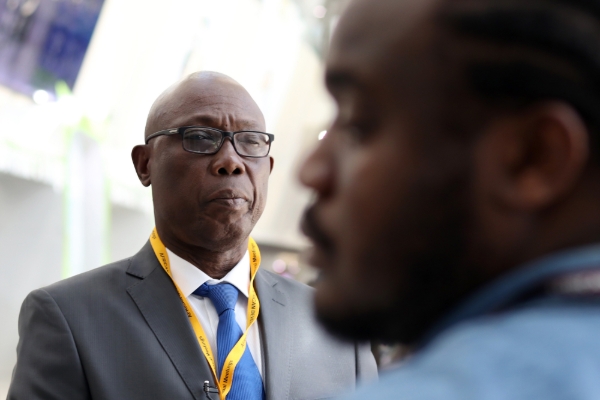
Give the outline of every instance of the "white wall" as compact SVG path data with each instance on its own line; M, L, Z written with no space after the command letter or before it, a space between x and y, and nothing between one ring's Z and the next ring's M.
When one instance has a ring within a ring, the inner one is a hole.
M50 284L61 279L63 266L64 204L63 194L46 184L20 178L5 174L0 174L0 317L2 321L0 332L0 398L5 398L12 369L16 360L16 347L18 339L17 324L18 315L22 301L30 291ZM110 260L116 260L128 257L136 253L147 240L153 225L153 216L147 213L114 205L111 209L110 228ZM100 265L88 265L88 270Z
M114 205L111 209L110 244L110 261L115 261L124 259L132 256L147 242L154 225L154 221L153 216L149 213L120 206Z
M0 255L1 259L0 300L1 317L3 321L0 331L0 382L7 380L14 364L17 332L17 318L21 303L27 293L35 288L52 283L61 278L62 252L62 197L49 186L6 175L0 173Z

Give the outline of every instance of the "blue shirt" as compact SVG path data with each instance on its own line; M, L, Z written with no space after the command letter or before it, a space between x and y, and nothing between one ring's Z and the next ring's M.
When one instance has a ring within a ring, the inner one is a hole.
M519 297L556 276L600 268L600 244L564 252L533 262L492 283L474 295L446 317L429 333L415 356L400 367L382 374L377 384L359 388L355 393L344 398L348 400L368 399L469 400L533 399L558 400L600 399L600 301L597 296L568 296L558 293L540 295L529 301L518 301Z

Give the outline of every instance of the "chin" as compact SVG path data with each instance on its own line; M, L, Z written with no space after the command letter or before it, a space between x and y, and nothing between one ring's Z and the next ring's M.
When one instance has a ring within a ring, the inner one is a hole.
M335 336L347 340L370 340L377 333L371 329L372 324L367 323L373 319L371 313L365 312L359 312L357 307L353 306L356 302L360 302L361 298L348 298L340 289L339 285L331 285L327 280L319 282L315 294L315 310L317 319L325 329Z
M233 217L229 214L227 217L215 218L209 218L201 220L196 225L194 229L196 237L202 237L203 240L211 242L216 245L219 244L219 246L228 244L231 245L247 239L253 227L246 218Z
M318 285L315 297L315 307L316 317L320 324L331 334L343 340L352 341L365 341L374 340L384 343L391 343L413 344L418 340L426 329L411 307L406 307L399 300L385 307L380 304L367 304L365 296L351 297L344 297L339 290L332 290L326 287L327 283Z
M389 326L391 322L389 314L379 311L357 313L350 310L344 310L341 312L317 305L316 312L317 319L322 326L331 334L343 340L350 341L363 341L376 340L389 343L405 342L397 332Z

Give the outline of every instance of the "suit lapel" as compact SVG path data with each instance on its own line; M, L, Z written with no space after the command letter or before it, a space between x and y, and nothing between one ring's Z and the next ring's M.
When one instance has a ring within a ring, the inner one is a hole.
M148 242L137 255L133 257L127 273L141 279L126 289L152 330L195 399L199 400L204 399L203 382L208 380L211 385L215 385L209 366L202 353L172 281L160 265L154 254L151 246Z
M267 271L259 270L255 278L255 286L260 302L261 307L259 316L263 354L265 362L265 386L267 398L273 400L289 398L291 371L291 344L294 340L291 326L292 322L286 293L277 289L277 281Z

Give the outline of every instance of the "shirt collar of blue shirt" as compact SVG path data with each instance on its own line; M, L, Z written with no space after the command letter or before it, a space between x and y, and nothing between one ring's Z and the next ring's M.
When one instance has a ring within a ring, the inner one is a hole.
M600 268L600 243L588 246L566 250L551 254L528 263L491 282L471 295L457 307L438 322L424 337L420 342L419 347L423 347L445 330L461 322L501 309L511 303L528 291L532 290L557 276L567 273L597 269Z

